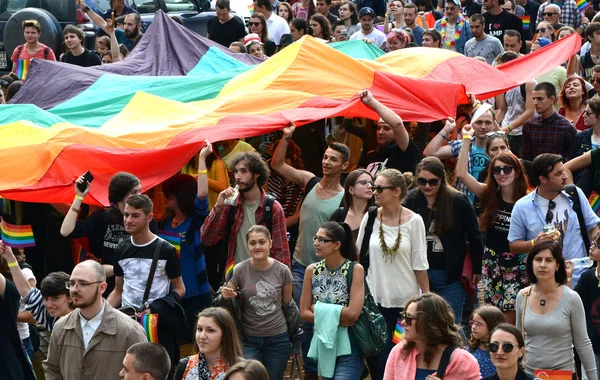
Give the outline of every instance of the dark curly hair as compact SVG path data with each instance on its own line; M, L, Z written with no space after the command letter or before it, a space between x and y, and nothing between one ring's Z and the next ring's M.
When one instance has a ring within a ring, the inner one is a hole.
M244 152L239 154L234 157L231 163L231 167L234 172L237 165L241 163L247 163L249 171L253 174L258 174L258 177L256 181L258 187L262 188L269 178L270 172L268 164L264 161L259 153L253 151L251 152Z
M194 177L186 174L176 174L163 182L161 187L164 195L167 199L172 196L176 199L178 208L184 215L189 216L193 215L195 204L195 200L197 193L197 182Z

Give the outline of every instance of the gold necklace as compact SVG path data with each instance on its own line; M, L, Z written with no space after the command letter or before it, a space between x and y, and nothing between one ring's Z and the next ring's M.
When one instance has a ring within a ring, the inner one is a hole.
M401 219L403 207L401 205L399 218L398 223L398 233L394 244L390 249L387 245L385 241L383 229L383 208L380 215L379 239L380 237L380 247L383 253L384 258L386 263L387 263L389 257L392 261L398 253L399 248L402 236L401 235Z

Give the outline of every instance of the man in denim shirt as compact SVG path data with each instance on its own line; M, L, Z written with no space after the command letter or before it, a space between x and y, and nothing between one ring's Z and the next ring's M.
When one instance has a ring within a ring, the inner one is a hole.
M582 239L577 215L573 208L573 203L571 199L563 190L567 179L561 155L546 153L535 158L533 162L534 175L540 180L540 184L535 191L518 200L513 209L508 238L511 252L515 254L527 253L534 244L546 240L558 240L563 248L563 255L566 260L588 256ZM583 192L577 188L586 230L591 237L597 232L600 221L589 205ZM575 270L573 274L573 287L581 275L583 268ZM545 225L551 225L556 231L545 233L543 229Z

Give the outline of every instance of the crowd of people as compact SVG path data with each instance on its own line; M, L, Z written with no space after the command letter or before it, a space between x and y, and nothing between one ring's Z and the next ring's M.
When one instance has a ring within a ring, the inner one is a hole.
M27 260L31 247L24 250L0 243L0 309L1 339L0 378L15 379L174 379L284 379L290 359L301 360L304 379L387 380L491 379L510 380L550 376L596 380L600 373L600 269L600 216L600 97L600 22L594 21L600 2L581 7L573 0L539 3L532 0L437 1L290 1L256 0L248 25L231 13L229 0L216 0L216 17L208 22L208 38L235 51L266 59L307 34L327 43L361 39L389 52L417 46L451 50L493 65L502 65L577 32L585 38L581 51L559 67L547 67L546 74L492 98L477 100L473 95L449 118L430 123L405 121L365 89L355 96L379 115L379 120L332 118L297 129L293 123L269 135L205 143L201 150L179 173L148 190L133 173L115 171L107 189L109 208L89 207L84 200L95 184L86 173L76 180L72 204L54 204L27 217L34 224L56 215L60 225L45 230L45 244L61 242L60 260ZM76 3L99 29L95 51L85 49L84 33L75 26L65 26L62 62L88 67L123 60L142 38L140 16L122 0L111 0L112 9L101 16L80 0ZM54 51L39 42L40 24L29 19L22 24L26 43L16 48L10 60L56 59ZM22 83L18 70L0 78L3 99L10 99ZM4 221L23 220L23 207L15 205L2 215ZM40 330L48 335L47 350L40 351Z

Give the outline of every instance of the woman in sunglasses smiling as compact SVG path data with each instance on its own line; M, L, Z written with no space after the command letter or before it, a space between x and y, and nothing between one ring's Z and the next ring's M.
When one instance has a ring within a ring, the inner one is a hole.
M512 210L516 201L528 193L529 184L521 161L509 151L495 155L488 169L488 173L485 183L481 183L468 173L467 164L470 136L473 132L468 124L462 131L464 138L456 169L457 176L475 195L481 201L476 203L480 213L480 227L484 234L486 243L483 258L483 284L486 304L490 304L502 310L508 323L515 323L515 301L516 295L527 283L525 275L525 264L526 254L516 255L510 252L507 238L510 224Z
M457 323L461 323L466 292L461 282L462 272L467 252L467 242L470 243L470 257L473 265L472 280L474 284L478 283L481 277L481 268L483 249L482 239L474 209L466 195L461 193L449 186L446 180L446 174L442 163L437 157L427 157L420 162L417 167L417 176L418 188L410 192L405 202L405 206L421 216L425 223L428 262L429 266L428 274L429 284L431 291L440 295L452 306Z
M525 351L525 345L523 337L521 333L514 325L504 323L499 325L492 331L488 347L493 365L496 367L496 373L482 379L487 380L533 380L533 377L525 372L522 367L522 363Z
M250 33L258 34L260 38L262 43L264 44L265 54L270 57L270 56L274 55L277 50L277 46L273 40L269 38L268 28L265 16L259 13L255 12L252 15L248 24L249 25Z

